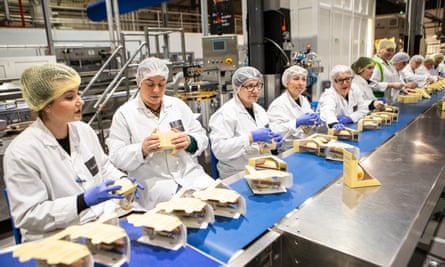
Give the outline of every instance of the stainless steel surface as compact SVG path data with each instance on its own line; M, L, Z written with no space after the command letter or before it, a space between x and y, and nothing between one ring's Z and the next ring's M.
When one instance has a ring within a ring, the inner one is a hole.
M223 71L233 71L237 69L239 60L237 42L237 35L224 35L222 36L204 36L202 39L203 59L203 68L209 68L216 67Z
M445 173L444 169L445 155L445 120L439 118L438 105L435 105L408 126L400 131L391 139L362 161L364 168L381 182L383 186L377 187L351 189L342 184L341 179L329 187L322 193L305 202L301 208L277 224L278 229L287 232L298 240L310 241L312 251L299 247L293 252L297 260L305 266L315 259L322 265L337 265L335 261L331 261L327 257L332 254L307 254L308 252L328 249L372 265L385 266L406 266L413 252L431 213L445 185ZM344 267L344 262L337 264Z
M278 262L280 257L276 255L281 254L282 247L279 239L280 233L273 231L267 231L267 232L246 249L241 251L232 257L226 267L244 266L249 263L256 262L255 266L279 266ZM273 242L277 245L272 246Z

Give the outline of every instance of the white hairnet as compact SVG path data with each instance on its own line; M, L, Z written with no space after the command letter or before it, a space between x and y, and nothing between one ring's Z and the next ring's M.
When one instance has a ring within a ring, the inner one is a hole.
M403 52L399 52L397 53L393 56L391 60L393 64L394 63L409 62L410 57L407 53Z
M30 108L35 111L40 111L53 100L63 95L67 91L77 88L80 84L80 76L74 69L64 64L56 63L50 63L46 64L32 66L24 70L21 76L20 82L23 96Z
M409 62L416 62L421 61L423 64L424 59L425 60L423 56L421 55L416 55L412 56Z
M138 86L140 86L143 81L152 77L157 76L162 76L166 78L167 79L168 78L169 70L167 64L162 60L158 58L154 57L150 57L145 59L139 64L136 75L136 81Z
M307 76L307 70L299 66L295 65L293 65L285 70L282 76L282 77L281 81L283 86L286 87L287 84L293 75L301 74L305 75L306 78Z
M232 77L232 83L233 89L237 92L238 92L240 87L246 82L249 80L257 80L263 83L263 76L260 71L253 67L247 66L245 67L241 67L237 69L234 73Z
M331 71L330 75L332 83L336 78L338 74L347 73L353 76L352 70L349 66L343 65L335 65Z

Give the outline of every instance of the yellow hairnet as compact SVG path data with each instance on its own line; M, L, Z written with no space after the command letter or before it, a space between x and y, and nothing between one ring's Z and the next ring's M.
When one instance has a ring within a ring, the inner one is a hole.
M378 46L377 51L379 51L383 49L391 48L395 49L396 47L396 46L394 42L395 41L384 39L383 39L379 42Z
M62 95L67 91L77 88L80 84L80 75L73 69L66 65L58 63L48 63L50 64L36 65L25 69L21 76L21 84L23 96L30 108L35 111L39 111L52 101Z

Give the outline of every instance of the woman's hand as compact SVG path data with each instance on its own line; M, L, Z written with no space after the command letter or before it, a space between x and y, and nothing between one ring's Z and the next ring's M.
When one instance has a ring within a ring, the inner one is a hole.
M160 144L160 139L158 135L157 134L153 134L158 130L156 129L155 129L150 136L146 137L143 142L142 145L142 153L144 158L150 153L157 152L161 151Z
M172 128L173 131L176 132L176 136L175 134L173 138L172 136L171 143L175 145L176 145L176 150L181 150L185 149L190 145L191 141L189 135L176 129Z

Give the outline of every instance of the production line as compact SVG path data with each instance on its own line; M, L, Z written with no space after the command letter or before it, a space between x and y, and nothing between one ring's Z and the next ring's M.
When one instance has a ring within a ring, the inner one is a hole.
M141 230L130 225L124 219L121 223L132 241L130 266L137 266L138 260L149 261L158 266L182 266L191 262L212 266L223 264L238 266L257 260L258 255L265 253L275 266L286 266L292 262L320 265L355 263L364 266L405 266L411 255L445 184L443 177L443 152L439 148L443 147L443 123L439 101L444 95L443 90L428 100L423 100L415 104L400 104L399 121L378 130L361 132L359 142L346 141L359 147L363 166L382 182L382 186L356 189L350 189L338 180L343 171L343 162L329 160L307 153L294 153L288 151L282 155L294 177L294 185L284 193L268 195L254 195L243 178L243 173L224 180L246 200L247 213L238 219L217 218L208 228L188 230L187 245L176 252L140 244L135 241L140 235ZM1 255L1 263L18 263L9 252ZM395 170L390 161L404 168ZM280 255L276 259L271 255Z

